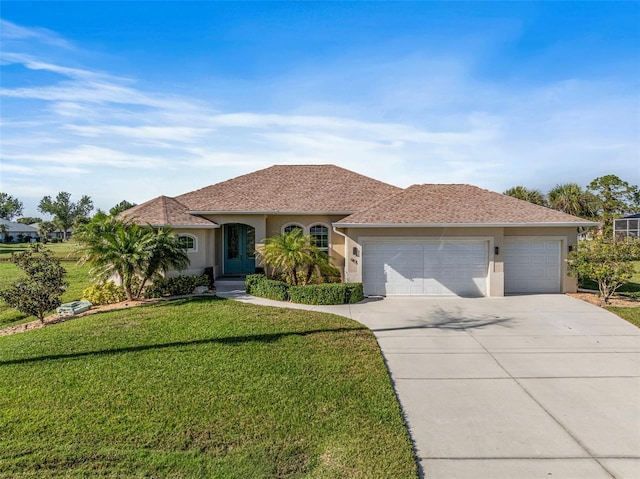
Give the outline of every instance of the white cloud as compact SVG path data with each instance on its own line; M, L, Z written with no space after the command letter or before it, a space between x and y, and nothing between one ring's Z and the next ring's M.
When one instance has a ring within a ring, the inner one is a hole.
M30 28L17 25L4 19L0 19L0 38L4 42L18 40L34 40L40 43L48 44L57 47L68 49L73 48L72 44L61 37L56 33L44 28Z

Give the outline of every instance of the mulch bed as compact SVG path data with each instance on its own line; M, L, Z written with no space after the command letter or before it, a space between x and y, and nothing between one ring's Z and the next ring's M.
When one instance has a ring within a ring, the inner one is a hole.
M603 300L598 293L592 292L579 292L577 293L566 293L567 295L590 303L602 307L606 306L621 307L640 307L640 301L630 298L615 295L610 298L608 304L605 304Z

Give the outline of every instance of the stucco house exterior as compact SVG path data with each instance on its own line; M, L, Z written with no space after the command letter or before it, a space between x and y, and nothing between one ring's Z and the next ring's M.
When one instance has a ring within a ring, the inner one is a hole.
M4 242L9 235L16 243L18 238L21 234L23 241L29 241L32 239L39 238L37 228L30 225L14 222L4 219L0 219L0 225L3 225L0 231L0 241Z
M363 282L366 295L432 295L499 296L512 293L558 293L576 291L576 280L568 276L566 262L568 251L576 243L578 230L597 224L570 215L469 185L424 184L402 189L333 165L277 165L171 198L160 196L120 214L141 224L172 227L186 244L191 263L185 274L201 274L205 267L214 267L214 276L252 274L257 266L255 254L266 238L299 227L314 237L317 245L326 249L341 272L344 282Z

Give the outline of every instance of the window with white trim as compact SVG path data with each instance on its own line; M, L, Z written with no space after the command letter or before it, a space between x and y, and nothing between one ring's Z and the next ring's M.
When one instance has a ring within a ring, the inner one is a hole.
M321 250L328 253L329 249L329 228L321 224L317 224L313 225L309 228L309 233L315 245Z
M183 247L185 248L187 252L197 252L197 239L195 236L186 234L181 234L178 236L178 240Z
M285 226L284 225L283 232L285 234L287 234L291 232L296 229L301 229L299 230L304 231L304 227L298 224L293 223Z

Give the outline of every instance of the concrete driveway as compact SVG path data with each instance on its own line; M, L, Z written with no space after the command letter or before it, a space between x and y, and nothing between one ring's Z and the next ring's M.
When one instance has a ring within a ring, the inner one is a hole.
M424 475L429 478L640 478L640 330L610 313L584 302L562 295L533 295L501 298L389 298L351 307L351 317L369 327L378 339L406 417Z
M299 308L325 311L350 317L364 324L374 332L384 355L410 430L424 477L433 479L624 478L640 478L640 330L616 316L590 304L562 295L532 295L477 299L392 297L354 305L315 307L294 305ZM258 304L284 305L280 303L247 296L241 291L223 293L219 294Z

